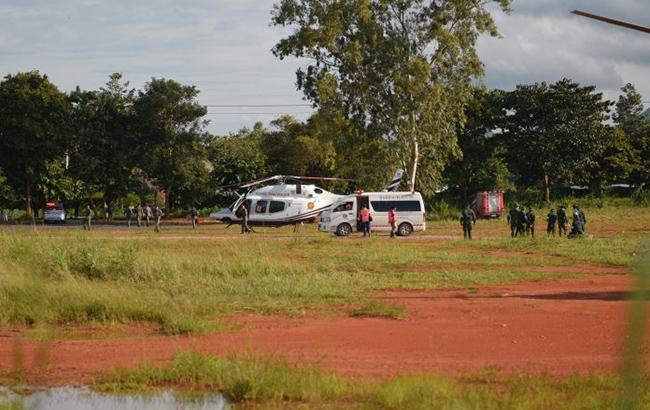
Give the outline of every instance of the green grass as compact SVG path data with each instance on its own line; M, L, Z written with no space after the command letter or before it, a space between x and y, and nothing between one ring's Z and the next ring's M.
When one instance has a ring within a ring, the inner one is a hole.
M0 326L14 325L63 327L76 324L105 326L137 322L153 323L164 334L204 333L228 327L215 321L222 317L244 313L302 315L306 312L330 311L341 305L362 303L370 295L388 289L433 289L503 284L568 276L579 272L549 275L526 268L541 265L567 266L578 262L605 263L629 265L633 259L641 236L650 225L650 213L646 208L613 210L607 209L588 211L595 238L581 240L509 239L504 221L479 221L475 232L478 240L472 242L459 240L436 242L338 239L315 232L313 226L307 226L300 234L292 235L289 230L259 229L260 233L243 239L233 230L225 230L223 226L207 227L192 231L186 227L165 227L166 240L146 230L99 230L88 233L73 230L15 231L11 229L0 229ZM459 229L447 222L429 223L429 234L457 234ZM510 253L492 254L492 250L504 250ZM612 214L617 216L616 225L611 225ZM613 227L620 227L621 232L612 232Z
M218 357L184 352L177 355L169 366L162 368L146 365L135 370L118 372L98 382L94 387L102 392L117 393L140 392L172 387L195 393L221 391L230 401L242 406L285 407L339 407L397 409L543 409L556 407L571 408L610 409L622 403L624 388L622 381L617 376L576 376L565 378L542 376L501 375L493 370L455 378L432 375L409 375L385 381L373 380L356 380L339 377L307 365L298 365L279 358L264 358L257 355ZM650 403L650 391L645 379L641 388L642 396L640 404L646 408Z
M379 318L398 319L402 319L406 317L406 312L404 307L375 300L368 300L348 312L349 317L370 317Z

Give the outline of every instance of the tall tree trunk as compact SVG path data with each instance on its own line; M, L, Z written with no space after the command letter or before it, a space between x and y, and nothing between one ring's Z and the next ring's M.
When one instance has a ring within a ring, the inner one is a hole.
M550 203L550 186L549 177L547 172L544 172L544 182L543 180L544 186L544 201L548 203L549 201Z
M164 206L167 213L169 213L171 209L172 199L171 201L172 192L172 188L171 186L165 189L165 202Z
M416 136L413 139L412 166L410 176L410 180L409 187L411 192L415 192L415 186L419 160L419 142Z

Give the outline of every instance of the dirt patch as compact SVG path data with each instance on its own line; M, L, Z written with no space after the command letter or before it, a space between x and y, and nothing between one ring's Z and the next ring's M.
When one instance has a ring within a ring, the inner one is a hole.
M555 274L560 273L599 274L624 274L628 272L629 268L625 266L616 265L581 263L562 265L523 265L501 264L484 264L462 263L433 263L431 264L406 265L398 266L395 270L409 272L425 272L448 271L472 271L479 272L498 269Z
M342 375L357 377L390 377L398 374L423 372L456 374L494 367L505 372L548 373L554 375L615 371L620 367L627 315L627 303L632 279L626 275L601 275L476 289L433 291L393 291L378 295L378 299L406 307L406 319L398 321L378 318L320 317L299 318L247 316L230 319L246 326L242 329L198 337L143 336L130 339L22 341L13 333L0 338L0 369L7 375L16 356L17 347L24 352L24 367L27 380L46 385L58 385L90 382L97 373L118 367L129 368L147 361L160 365L168 362L178 350L190 349L217 354L250 351L285 356L293 360L310 362ZM37 361L47 356L47 372Z

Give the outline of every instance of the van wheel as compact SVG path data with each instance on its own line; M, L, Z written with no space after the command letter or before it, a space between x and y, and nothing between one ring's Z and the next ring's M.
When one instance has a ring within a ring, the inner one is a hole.
M398 235L400 236L407 237L413 232L413 228L411 224L409 223L403 223L399 225L398 230Z
M350 235L352 231L352 227L347 223L343 223L338 226L336 231L336 235L341 237L345 237Z

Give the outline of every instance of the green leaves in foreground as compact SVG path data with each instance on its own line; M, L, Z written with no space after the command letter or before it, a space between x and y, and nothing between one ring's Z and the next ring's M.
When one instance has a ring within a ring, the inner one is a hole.
M619 394L624 390L620 379L613 376L577 376L561 379L544 376L503 376L490 372L456 378L427 375L402 376L388 381L356 380L339 377L310 366L293 364L285 360L273 358L264 358L253 354L223 358L186 352L178 354L169 366L164 368L147 365L130 372L118 372L94 386L100 391L117 393L148 390L162 387L177 386L197 392L212 392L216 390L225 395L231 402L287 406L294 405L322 405L364 408L413 409L542 409L551 408L561 403L563 408L611 408L620 405ZM642 384L642 405L649 406L647 379Z

